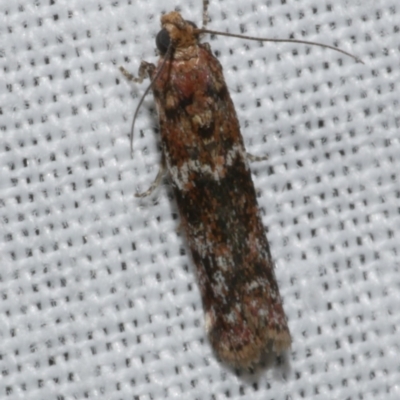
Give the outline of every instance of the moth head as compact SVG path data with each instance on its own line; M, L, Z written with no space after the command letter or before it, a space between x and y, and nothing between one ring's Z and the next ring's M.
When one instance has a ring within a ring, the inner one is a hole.
M179 12L172 12L161 16L161 22L162 28L157 35L156 40L156 45L161 55L165 54L170 46L175 50L183 49L191 46L197 44L199 35L199 31L196 25L191 21L184 20Z

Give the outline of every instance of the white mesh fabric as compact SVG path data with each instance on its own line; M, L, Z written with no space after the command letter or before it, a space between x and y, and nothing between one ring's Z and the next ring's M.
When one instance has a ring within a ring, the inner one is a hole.
M186 253L170 191L164 184L153 196L140 201L132 196L138 188L145 191L156 175L159 157L155 135L157 123L151 94L146 98L136 125L133 160L130 156L128 135L135 106L146 85L133 85L124 80L117 68L121 64L135 74L141 60L156 62L154 38L159 28L159 16L179 6L185 18L201 23L202 1L111 1L101 0L9 1L0 1L0 263L0 397L14 399L263 399L400 399L399 319L400 284L398 255L400 251L399 178L400 163L399 128L400 7L396 0L377 1L273 0L265 1L211 0L209 28L261 36L313 40L338 46L359 56L365 65L335 52L302 45L264 44L227 38L205 38L218 54L237 109L248 151L259 156L268 153L270 161L253 164L254 179L293 339L293 346L280 366L274 361L252 373L239 374L216 361L205 335L200 297L190 259Z

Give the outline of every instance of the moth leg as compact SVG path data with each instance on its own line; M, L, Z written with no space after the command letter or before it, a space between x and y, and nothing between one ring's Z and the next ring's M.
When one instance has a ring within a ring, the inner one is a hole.
M146 197L152 194L154 191L160 184L165 173L165 163L166 162L162 161L159 168L157 175L153 182L147 190L143 192L135 194L135 197L142 198Z
M139 68L138 73L138 77L136 77L127 71L124 67L120 66L119 69L126 79L129 81L137 83L142 83L145 78L152 77L154 73L155 69L155 65L152 64L145 61L142 61Z
M210 23L210 18L208 12L208 10L209 0L203 0L203 15L202 28L206 28L206 27L209 21Z
M246 153L247 157L250 162L255 162L264 161L269 159L268 155L261 156L257 156L250 153Z

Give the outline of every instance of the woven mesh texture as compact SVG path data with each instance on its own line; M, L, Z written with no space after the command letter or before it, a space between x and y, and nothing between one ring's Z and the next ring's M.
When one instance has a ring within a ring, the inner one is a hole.
M130 157L128 136L134 110L148 83L134 85L124 80L117 68L122 65L135 74L141 60L156 62L154 38L159 29L159 15L179 7L185 17L201 25L202 1L68 0L41 1L1 0L0 5L0 355L0 397L4 399L154 399L400 399L399 311L400 193L399 97L400 67L400 7L397 0L374 1L340 0L211 0L209 28L258 36L313 40L338 46L362 58L364 65L333 51L303 45L265 44L224 37L206 38L220 59L238 114L249 153L270 156L268 161L251 165L263 220L266 227L293 340L292 350L279 359L272 357L254 371L240 372L226 367L216 360L205 334L200 296L192 265L179 230L179 217L166 181L150 198L135 199L134 192L148 188L158 171L157 119L151 94L145 98L135 130L134 159Z

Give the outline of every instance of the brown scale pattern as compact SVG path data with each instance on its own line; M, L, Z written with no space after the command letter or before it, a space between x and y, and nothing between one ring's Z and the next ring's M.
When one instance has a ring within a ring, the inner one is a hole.
M257 362L262 351L270 344L277 354L290 347L291 340L276 280L268 243L258 210L255 191L235 110L224 80L220 63L212 54L207 44L200 44L195 26L183 20L179 13L172 12L161 17L162 27L168 32L173 48L173 53L165 63L160 74L153 83L153 91L159 114L163 151L175 194L183 226L196 268L205 313L208 335L215 351L222 360L239 367L247 367ZM148 69L151 79L155 77L164 60L162 55L157 67L152 66Z

